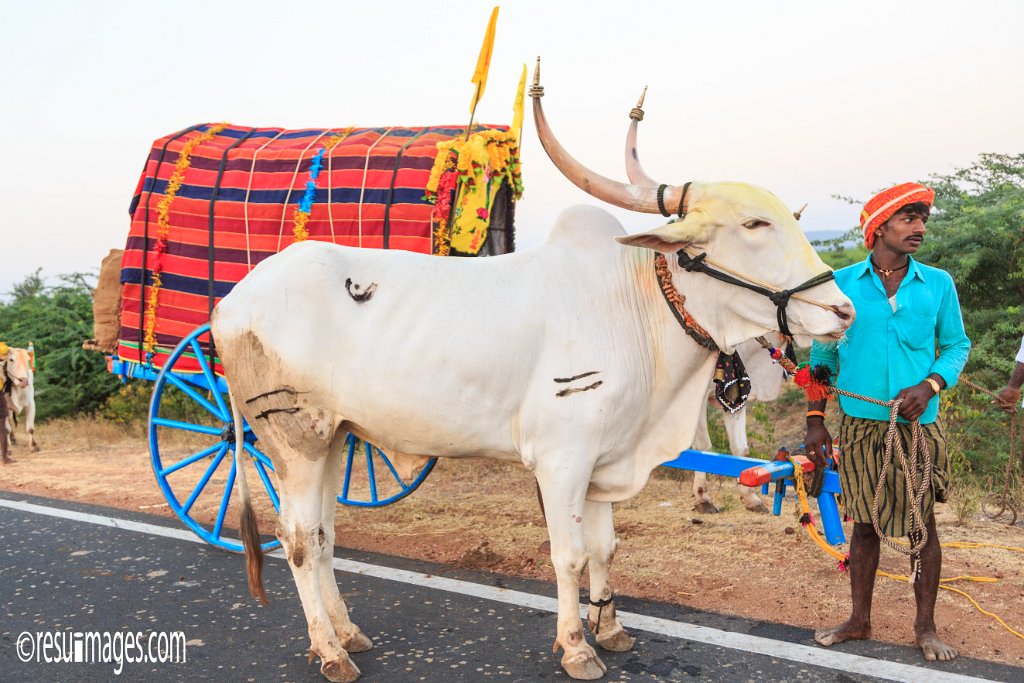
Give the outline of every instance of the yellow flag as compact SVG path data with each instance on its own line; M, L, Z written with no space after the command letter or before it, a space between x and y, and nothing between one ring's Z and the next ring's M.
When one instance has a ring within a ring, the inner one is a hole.
M519 140L521 131L524 114L524 96L527 77L527 68L524 63L514 103L514 113L511 128L511 130L516 137L517 142Z
M474 111L476 106L483 94L485 87L494 43L496 24L499 9L496 5L492 11L478 59L471 81L476 84L474 95L470 108L471 115Z

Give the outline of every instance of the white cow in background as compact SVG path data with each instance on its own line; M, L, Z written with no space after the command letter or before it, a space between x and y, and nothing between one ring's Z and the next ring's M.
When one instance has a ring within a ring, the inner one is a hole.
M786 381L782 367L772 359L766 350L755 339L739 344L736 348L744 364L751 386L748 401L772 402L778 398ZM707 405L720 406L731 453L737 456L748 456L749 452L746 427L746 404L733 413L722 407L714 397L716 386L712 383L706 398L693 448L697 450L708 450L712 448L707 421ZM707 483L707 473L695 471L693 480L694 510L703 513L715 513L719 511L711 499ZM769 510L761 500L756 489L736 483L737 491L747 510L765 513ZM779 333L766 336L774 348L784 349L784 339Z
M34 377L32 355L28 349L11 347L3 360L3 370L9 393L3 397L8 403L7 431L12 445L16 444L15 425L18 415L24 412L25 429L28 435L30 450L35 451L39 450L34 434L35 407L34 396Z
M556 647L566 650L560 664L573 679L599 679L607 669L585 637L578 604L581 572L589 567L591 604L587 620L601 648L628 651L634 643L617 618L608 574L616 545L611 506L640 492L654 468L692 444L717 354L708 346L726 349L778 329L776 307L760 294L690 271L655 256L690 249L779 289L791 289L829 270L806 240L790 210L770 192L741 183L699 183L664 188L624 185L587 171L561 147L546 124L535 85L534 116L543 145L555 164L573 182L604 202L652 214L663 200L690 210L684 220L628 237L615 217L596 207L575 207L562 212L544 246L486 259L441 258L406 252L351 248L309 241L294 245L260 263L214 310L211 328L231 391L235 423L248 419L273 462L281 496L278 532L302 602L313 654L322 660L321 672L332 681L354 681L360 672L348 654L372 648L372 642L350 619L333 574L335 499L341 473L341 432L348 431L379 445L392 457L483 457L520 462L535 474L543 499L558 590ZM854 319L853 306L833 282L823 282L789 304L788 315L794 333L829 341L841 338ZM251 592L264 599L257 531L242 467L238 466L241 520ZM672 292L685 303L685 317L668 299Z

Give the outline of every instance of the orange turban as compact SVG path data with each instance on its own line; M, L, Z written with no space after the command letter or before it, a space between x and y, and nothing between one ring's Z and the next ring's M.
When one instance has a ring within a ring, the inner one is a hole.
M931 207L934 201L935 191L917 183L904 183L879 192L866 203L860 215L860 223L863 229L864 242L868 249L872 248L876 230L897 212L904 207L910 204L922 202Z

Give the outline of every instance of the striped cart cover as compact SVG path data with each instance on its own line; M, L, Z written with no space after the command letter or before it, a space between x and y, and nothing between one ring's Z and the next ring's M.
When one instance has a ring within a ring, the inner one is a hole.
M121 324L117 353L123 360L160 366L180 340L208 320L215 304L259 262L301 238L328 241L343 245L432 253L432 206L424 197L439 143L465 134L465 126L296 130L200 124L157 140L151 150L130 207L131 226L121 267ZM510 192L500 191L491 212L491 224L482 255L513 251L513 203ZM186 371L199 369L194 360L183 358L174 369ZM476 130L508 130L505 126L480 125Z

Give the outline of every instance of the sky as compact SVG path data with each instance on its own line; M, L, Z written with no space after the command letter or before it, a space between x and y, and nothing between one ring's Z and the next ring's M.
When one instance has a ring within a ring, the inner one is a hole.
M800 224L808 231L846 229L856 224L858 208L832 197L837 194L863 200L884 186L963 168L985 152L1024 152L1024 3L1013 1L703 2L510 0L502 2L490 72L477 120L508 124L521 67L541 55L545 113L563 145L585 165L606 176L625 180L623 150L629 111L645 85L649 87L638 143L646 173L666 183L724 180L749 182L771 190L793 209L809 203ZM470 79L493 2L450 0L442 2L244 1L92 2L0 0L4 15L0 25L0 161L0 296L39 267L50 280L60 273L95 271L110 248L123 248L129 228L128 205L153 140L195 123L224 121L247 126L313 127L466 124L473 88ZM518 248L540 244L562 208L581 203L600 204L560 176L538 143L528 102L521 150L525 191L516 213ZM611 210L631 233L658 226L661 217Z

